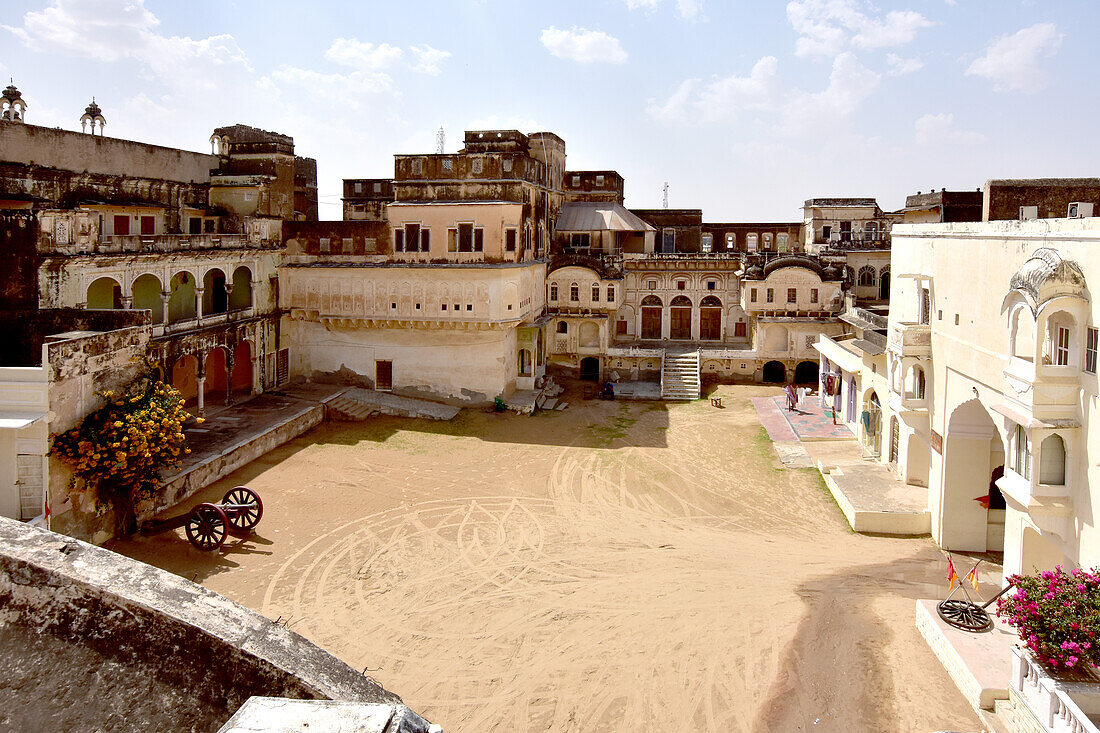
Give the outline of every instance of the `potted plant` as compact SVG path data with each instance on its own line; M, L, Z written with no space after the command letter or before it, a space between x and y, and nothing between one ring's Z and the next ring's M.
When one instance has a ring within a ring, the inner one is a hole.
M1068 571L1058 565L1054 570L1031 575L1011 575L1008 580L1016 589L998 599L997 613L1016 629L1030 654L1041 664L1056 672L1069 673L1084 673L1100 665L1100 586L1100 572L1077 569Z

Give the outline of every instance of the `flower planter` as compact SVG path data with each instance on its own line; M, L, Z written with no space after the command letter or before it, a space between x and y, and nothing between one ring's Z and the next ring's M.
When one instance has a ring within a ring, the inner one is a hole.
M1036 725L1042 730L1051 733L1100 733L1095 721L1100 719L1100 682L1088 681L1087 675L1070 678L1052 673L1038 662L1026 649L1014 647L1012 651L1012 677L1010 685L1010 696L1014 705L1014 727L1016 731L1034 730Z

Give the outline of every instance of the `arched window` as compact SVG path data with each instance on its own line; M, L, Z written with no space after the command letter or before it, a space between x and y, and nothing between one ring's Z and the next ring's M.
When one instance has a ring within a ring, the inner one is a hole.
M1013 443L1012 470L1017 474L1025 479L1030 479L1031 449L1029 439L1026 430L1021 426L1017 425L1013 433Z
M677 296L671 301L670 306L673 307L691 307L691 301L685 296Z
M570 286L570 301L575 302L579 302L579 285L576 283L572 283Z
M1052 434L1042 441L1040 448L1040 483L1050 485L1065 485L1065 447L1063 439L1058 434Z
M641 301L641 306L650 306L661 307L662 303L661 299L657 296L653 295L648 295Z
M558 287L556 283L550 285L549 294L549 298L551 302L556 302L558 298Z
M702 299L699 307L714 307L721 308L722 304L720 300L715 296L707 296Z
M915 366L912 371L913 377L912 394L915 399L925 399L926 381L925 373L921 367Z
M875 270L871 265L866 265L860 268L857 282L858 286L865 287L874 287L876 283L876 275Z
M568 334L568 323L565 321L559 321L556 328L556 332L560 334Z
M1035 331L1036 325L1029 308L1023 304L1019 304L1011 311L1009 327L1009 351L1012 356L1032 363L1035 358Z

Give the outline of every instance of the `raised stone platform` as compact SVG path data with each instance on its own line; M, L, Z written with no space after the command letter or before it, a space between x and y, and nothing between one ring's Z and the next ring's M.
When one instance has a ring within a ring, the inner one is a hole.
M300 435L321 422L325 415L324 401L344 391L344 387L315 384L304 384L277 391L267 392L235 405L211 411L202 424L186 426L187 446L191 451L177 468L162 477L162 489L156 502L146 502L137 508L137 520L142 521L185 500L196 492L282 444Z
M961 692L975 708L993 711L995 700L1008 699L1012 670L1012 648L1019 638L1004 621L994 616L995 627L990 631L982 633L968 633L950 626L941 619L936 610L937 600L918 599L916 603L916 626Z
M860 532L905 536L931 533L931 514L927 507L927 488L907 485L882 466L872 462L861 464L829 465L817 460L816 464L827 486L853 530Z
M327 731L353 731L357 733L391 733L398 730L415 730L405 718L409 710L401 705L344 702L321 700L292 700L283 698L251 697L217 733L315 733ZM427 728L426 733L443 733L440 726L433 724Z

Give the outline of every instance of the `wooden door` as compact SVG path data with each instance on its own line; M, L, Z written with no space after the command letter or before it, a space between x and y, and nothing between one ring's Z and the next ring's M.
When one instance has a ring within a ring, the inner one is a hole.
M700 336L701 340L720 340L721 336L721 308L702 308L700 312L701 313Z
M747 325L744 321L740 321L735 324L734 329L734 334L735 338L747 338Z
M155 216L141 216L140 221L140 233L143 235L155 235Z
M386 360L376 360L376 390L387 391L392 390L392 361Z
M889 462L895 464L898 462L900 430L899 425L896 417L891 417L891 430L890 443Z
M674 340L691 340L691 308L679 307L673 307L671 311L670 338Z
M661 339L661 313L662 309L659 307L642 307L642 339L653 339L657 340Z
M21 519L26 520L32 519L44 513L44 506L43 457L38 455L17 454L16 459L17 483L19 487L20 511Z
M125 236L130 234L130 219L129 215L114 215L113 220L113 233L117 236Z

